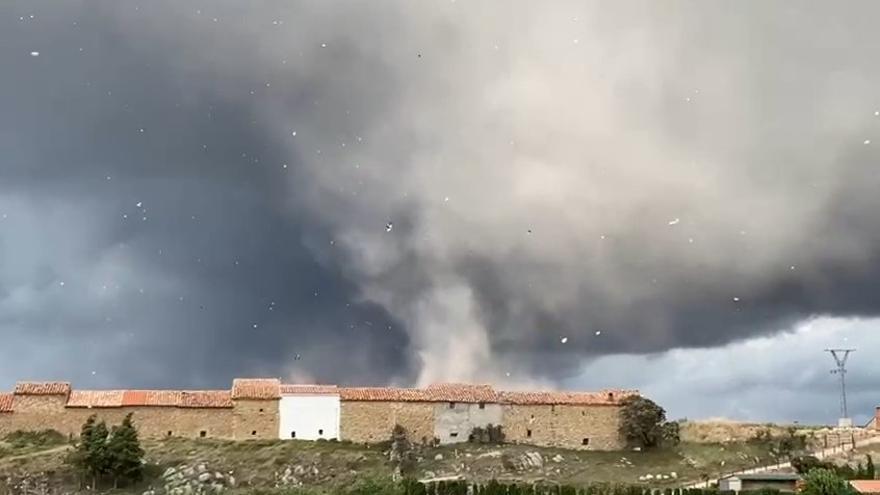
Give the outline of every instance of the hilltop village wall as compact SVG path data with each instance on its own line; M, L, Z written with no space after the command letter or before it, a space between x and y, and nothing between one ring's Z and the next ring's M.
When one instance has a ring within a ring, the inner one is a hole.
M231 390L190 391L148 390L73 390L68 382L19 382L12 393L0 393L0 437L14 431L52 429L72 437L78 435L82 424L91 414L116 425L130 412L141 435L148 438L175 437L236 439L336 439L362 443L375 443L389 440L394 425L404 426L412 442L466 443L475 426L501 425L507 442L577 449L614 450L624 447L618 428L622 400L637 393L632 391L574 392L498 392L488 385L438 384L419 389L376 387L347 388L324 385L287 385L276 379L235 379Z

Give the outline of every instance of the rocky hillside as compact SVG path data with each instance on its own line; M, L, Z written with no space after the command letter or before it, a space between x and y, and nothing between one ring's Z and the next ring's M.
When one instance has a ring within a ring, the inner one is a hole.
M125 489L129 493L152 495L194 495L244 492L299 487L327 489L350 485L362 479L392 477L398 464L391 462L392 453L389 447L366 446L332 442L278 441L233 442L229 441L169 439L143 443L147 453L148 479L139 486ZM584 452L511 445L498 446L469 444L439 447L414 447L404 468L408 475L421 479L464 477L471 480L544 481L574 484L602 481L674 486L720 472L765 463L771 460L768 449L758 444L741 442L721 445L686 443L675 449L649 452ZM70 447L62 443L48 442L41 444L0 445L0 494L31 494L68 493L84 488L64 462Z

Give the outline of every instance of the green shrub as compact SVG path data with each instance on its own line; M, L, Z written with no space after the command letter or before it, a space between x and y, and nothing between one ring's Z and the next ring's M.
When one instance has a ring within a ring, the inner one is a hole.
M20 448L32 446L38 447L42 446L61 445L67 441L66 437L58 431L51 429L46 429L39 431L15 431L8 434L4 439L7 442L14 448Z

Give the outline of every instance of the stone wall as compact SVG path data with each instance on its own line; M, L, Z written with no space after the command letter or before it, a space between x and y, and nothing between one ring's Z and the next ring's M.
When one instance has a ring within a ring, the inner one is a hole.
M503 429L507 442L574 449L603 450L615 450L623 448L625 444L619 433L619 424L620 406L532 405L504 405Z
M360 443L376 443L390 440L392 430L397 423L407 430L410 441L415 442L431 442L434 437L434 404L425 402L348 401L342 401L340 411L340 439Z
M233 426L232 437L237 440L260 439L277 439L279 434L279 399L258 400L254 399L235 399L232 411Z
M434 437L438 438L442 444L468 442L470 434L475 427L485 427L489 425L503 425L503 406L496 404L462 403L435 403L434 408Z

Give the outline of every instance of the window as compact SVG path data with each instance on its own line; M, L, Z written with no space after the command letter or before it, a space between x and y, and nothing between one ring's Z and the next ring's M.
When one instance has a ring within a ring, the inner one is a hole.
M168 437L171 437L173 433L172 431L168 431L167 434Z
M291 439L296 438L296 434L295 431L291 431L290 436Z
M204 430L200 431L199 435L201 438L205 438L207 434L208 433Z
M451 432L450 435L451 438L456 438L458 435L458 433L456 432Z
M527 429L526 432L526 436L527 438L531 438L532 436L532 431L531 429Z
M581 411L582 416L583 416L587 415L584 413L586 413L585 411Z
M257 433L256 430L252 431L251 434L252 436L256 436Z
M582 445L589 445L590 438L583 438L582 441Z
M554 413L555 413L555 405L551 405L551 412Z
M479 404L479 409L485 409L485 403L481 402Z
M260 413L263 413L264 411L263 407L262 409L261 407L259 410Z
M614 398L614 394L612 393L608 393L608 398L609 400L613 400Z
M318 431L318 435L320 436L323 435L323 429L319 429Z
M454 409L455 405L455 403L453 402L449 402L449 409Z

